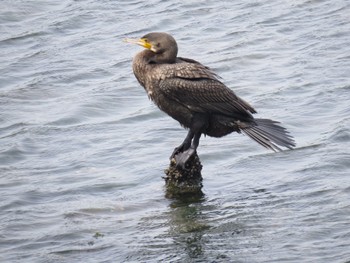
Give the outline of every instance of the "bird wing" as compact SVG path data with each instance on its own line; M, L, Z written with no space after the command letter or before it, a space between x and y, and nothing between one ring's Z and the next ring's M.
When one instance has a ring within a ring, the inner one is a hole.
M215 74L211 72L208 68L196 62L194 63L183 63L177 64L176 70L172 70L171 74L165 74L169 77L160 80L159 87L161 92L166 96L184 105L194 111L216 113L232 116L236 116L251 119L251 113L257 112L249 104L240 98L231 90L218 80Z

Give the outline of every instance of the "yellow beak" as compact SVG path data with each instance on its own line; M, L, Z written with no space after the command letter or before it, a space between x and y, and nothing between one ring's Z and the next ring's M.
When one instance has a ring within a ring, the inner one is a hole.
M124 42L135 44L139 45L145 48L150 49L152 48L152 46L147 40L143 38L139 39L133 39L127 38L123 40L125 41Z

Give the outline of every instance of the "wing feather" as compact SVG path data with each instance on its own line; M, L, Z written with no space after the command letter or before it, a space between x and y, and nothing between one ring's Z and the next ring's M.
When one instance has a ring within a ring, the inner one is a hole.
M161 80L159 85L160 89L165 95L178 102L195 111L215 113L231 116L241 116L244 118L251 118L251 113L255 113L255 110L247 103L241 99L231 90L222 83L216 79L200 78L191 78L191 79L180 77L174 77Z
M216 113L236 117L252 119L251 113L256 113L255 109L246 102L240 98L230 89L223 84L218 78L216 74L212 72L209 68L194 60L185 58L178 58L176 63L167 65L166 67L164 63L159 69L163 72L159 72L162 77L159 83L159 89L164 95L184 105L194 111Z

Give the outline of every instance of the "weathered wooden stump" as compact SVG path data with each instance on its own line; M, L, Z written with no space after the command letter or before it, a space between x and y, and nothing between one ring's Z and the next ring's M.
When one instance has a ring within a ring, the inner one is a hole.
M195 154L191 159L187 161L186 165L186 169L176 168L176 162L175 157L171 159L169 167L165 171L166 177L164 177L166 184L166 196L169 198L186 195L203 195L201 190L202 186L202 174L201 176L202 165L198 156L196 152Z

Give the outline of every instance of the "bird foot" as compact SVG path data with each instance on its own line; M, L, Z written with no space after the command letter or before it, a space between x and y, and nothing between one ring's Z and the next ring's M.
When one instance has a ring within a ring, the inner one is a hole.
M196 149L190 148L189 149L183 152L179 152L174 154L174 156L176 163L176 168L179 168L183 170L186 170L186 165L189 160L193 157L196 152Z
M183 152L183 148L184 148L183 144L175 148L169 159L171 160L171 159L175 158L175 156Z

